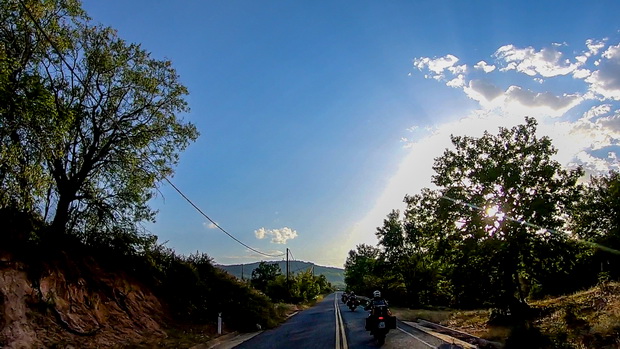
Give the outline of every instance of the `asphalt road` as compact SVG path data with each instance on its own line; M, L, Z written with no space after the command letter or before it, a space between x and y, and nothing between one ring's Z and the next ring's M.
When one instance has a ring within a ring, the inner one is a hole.
M339 294L331 294L315 306L299 313L277 328L265 331L245 342L235 347L242 349L265 349L272 348L311 349L324 348L347 349L381 348L390 349L401 348L418 349L441 348L447 347L444 342L399 322L396 330L390 330L386 338L385 344L380 346L364 328L367 312L360 306L354 312L347 308L339 299Z

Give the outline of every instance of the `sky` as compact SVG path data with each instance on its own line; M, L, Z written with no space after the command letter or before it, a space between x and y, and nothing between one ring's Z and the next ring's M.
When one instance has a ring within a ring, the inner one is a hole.
M198 207L244 246L218 229L164 181L150 205L159 211L156 222L145 227L178 254L205 253L221 265L283 259L287 247L293 259L342 268L349 251L361 243L376 245L375 230L392 209L404 209L403 198L431 186L432 162L450 146L450 134L475 136L524 123L525 115L537 118L539 136L549 136L558 150L556 159L569 168L581 164L589 175L620 169L620 26L618 1L328 1L240 0L221 1L85 0L82 5L95 23L115 28L122 39L142 46L153 58L170 60L190 94L186 98L192 111L180 116L195 125L202 135L183 152L171 181Z

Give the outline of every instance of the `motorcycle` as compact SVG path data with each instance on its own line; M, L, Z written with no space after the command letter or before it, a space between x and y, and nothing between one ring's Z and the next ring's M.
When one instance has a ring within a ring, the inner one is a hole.
M349 296L347 301L346 303L347 305L351 311L355 311L356 307L360 305L360 303L356 296Z
M386 305L374 305L371 310L368 318L366 318L366 324L365 329L371 333L377 341L379 345L384 345L386 336L390 329L396 329L396 317L392 315L390 311Z
M348 303L347 302L348 295L346 293L342 293L341 299L344 304Z

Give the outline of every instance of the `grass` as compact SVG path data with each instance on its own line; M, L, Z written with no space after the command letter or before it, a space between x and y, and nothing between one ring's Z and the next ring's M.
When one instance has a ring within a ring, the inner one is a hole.
M532 322L535 328L549 341L545 348L620 348L620 282L608 282L587 290L568 295L531 302L531 306L537 315ZM458 310L417 310L397 308L391 309L400 320L413 321L417 319L423 319L433 322L492 341L506 343L512 332L513 328L487 325L489 310L462 311Z

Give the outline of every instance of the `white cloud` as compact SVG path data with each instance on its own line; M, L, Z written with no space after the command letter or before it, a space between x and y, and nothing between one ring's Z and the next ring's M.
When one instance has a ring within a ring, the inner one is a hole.
M582 65L582 62L570 63L569 59L564 59L563 54L558 48L558 44L548 48L544 48L537 52L533 47L519 48L513 45L506 45L499 48L493 55L498 59L508 64L501 71L511 70L515 70L530 76L535 76L539 75L546 78L570 74Z
M590 39L586 40L586 45L589 51L587 54L588 56L593 55L597 55L600 49L604 48L605 47L605 43L608 39L599 40Z
M553 117L557 117L562 115L567 111L578 104L583 100L582 96L575 94L565 94L561 96L557 96L549 92L538 93L516 86L512 86L505 92L506 100L506 104L514 106L515 103L521 106L529 108L539 113L546 114Z
M459 74L457 77L451 80L446 83L447 86L457 88L461 88L465 86L465 81L464 76L463 74Z
M496 69L495 65L489 65L487 62L483 61L479 61L478 63L474 65L474 68L477 69L484 71L485 73L489 73L495 70Z
M582 151L575 156L575 161L574 163L582 166L584 170L587 178L591 175L600 175L606 173L610 170L614 170L618 171L620 167L615 159L611 158L603 159L596 157L590 154L585 151Z
M295 239L298 235L297 231L287 227L285 227L278 229L266 229L262 227L254 231L255 235L257 239L263 239L267 237L271 237L271 243L280 244L285 244L290 239Z
M577 94L565 94L561 96L557 96L549 92L536 92L522 88L518 86L511 86L505 91L491 82L484 80L471 80L466 88L464 86L464 91L467 96L479 102L482 107L488 110L498 108L508 111L519 112L524 113L521 115L544 115L556 117L562 115L568 110L582 102L584 98Z
M602 58L597 66L598 70L594 71L585 81L590 84L590 90L595 93L609 99L620 100L620 45L611 46L602 54Z
M597 121L609 136L614 139L620 141L620 113L612 116L601 118Z
M467 66L465 65L459 65L455 66L451 66L446 69L451 72L453 75L457 75L466 73L467 71Z
M589 69L576 69L573 73L573 77L577 79L584 79L590 76L591 72Z
M603 105L598 105L591 108L586 112L584 113L582 118L585 119L589 120L596 117L607 114L610 112L612 107L611 104L601 104Z
M450 54L443 57L437 58L432 59L427 57L419 58L414 59L413 65L420 70L427 69L435 74L429 76L435 79L440 80L444 78L444 71L448 70L454 74L455 70L456 72L467 69L462 66L454 66L460 60L455 56Z
M499 87L495 85L487 80L471 80L468 85L464 90L467 96L479 102L483 105L487 105L495 100L502 95L504 91Z

